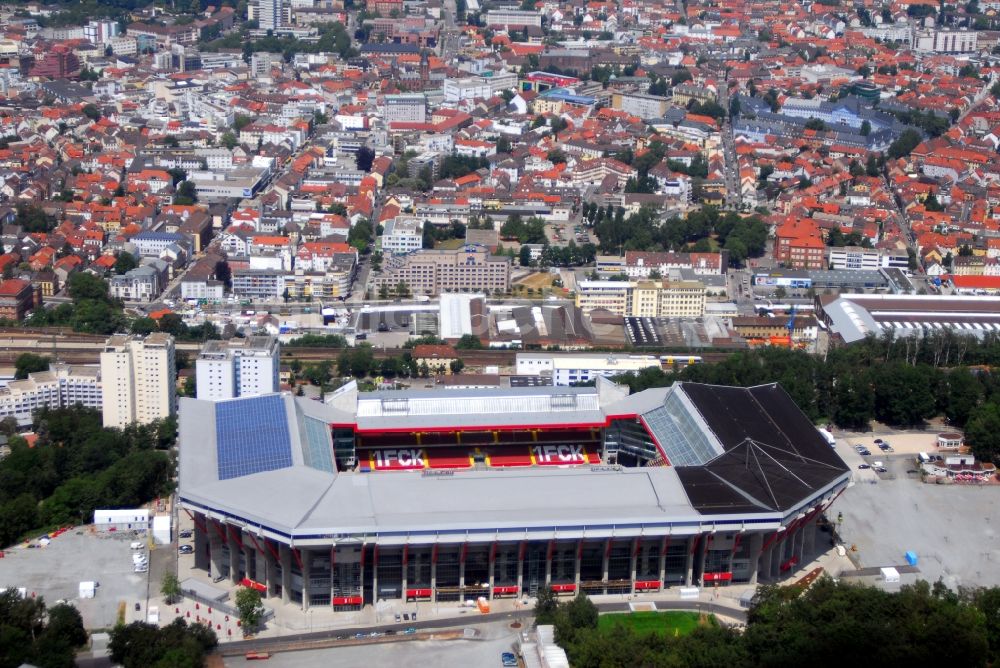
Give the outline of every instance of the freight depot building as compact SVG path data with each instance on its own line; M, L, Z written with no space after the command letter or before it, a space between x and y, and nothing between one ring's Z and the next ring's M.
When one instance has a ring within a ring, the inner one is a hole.
M478 390L426 390L358 393L353 382L322 403L281 393L215 402L182 398L180 417L180 503L195 521L195 565L211 576L255 587L280 601L350 610L380 599L440 600L529 595L548 583L557 593L629 593L660 590L669 586L776 580L812 551L816 520L848 483L850 470L780 387L773 384L744 389L686 383L635 393L601 378L592 388L543 387Z

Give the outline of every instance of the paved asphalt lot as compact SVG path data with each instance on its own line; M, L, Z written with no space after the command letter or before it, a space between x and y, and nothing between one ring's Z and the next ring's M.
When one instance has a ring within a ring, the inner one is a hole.
M950 588L1000 585L1000 503L1000 486L927 485L905 472L914 468L911 456L886 457L889 475L879 476L878 480L868 471L855 471L856 483L844 493L831 510L831 519L836 520L837 513L844 514L840 532L847 546L856 545L858 550L855 555L863 567L895 566L905 564L904 552L912 549L918 556L919 578L934 582L940 578Z
M43 596L49 605L62 598L75 605L80 611L86 628L108 628L116 623L119 601L125 601L127 608L126 621L133 621L144 616L147 587L147 574L134 574L129 543L134 540L142 540L130 536L102 537L90 534L86 528L77 528L54 538L45 548L28 549L18 546L5 551L5 557L0 560L0 587L25 587L29 595ZM82 600L77 599L80 581L96 581L100 583L95 598ZM136 601L141 604L142 610L137 614L134 609Z

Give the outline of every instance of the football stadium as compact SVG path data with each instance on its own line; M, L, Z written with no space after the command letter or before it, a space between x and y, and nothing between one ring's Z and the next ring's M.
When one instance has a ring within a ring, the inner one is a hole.
M180 505L195 521L195 566L215 578L254 587L276 601L351 611L381 599L445 601L530 595L546 584L561 595L654 592L671 586L727 584L777 580L814 552L815 522L848 484L850 469L778 384L739 388L686 383L629 394L628 388L600 378L595 387L551 387L360 392L352 382L320 402L283 393L215 402L185 398L180 403Z

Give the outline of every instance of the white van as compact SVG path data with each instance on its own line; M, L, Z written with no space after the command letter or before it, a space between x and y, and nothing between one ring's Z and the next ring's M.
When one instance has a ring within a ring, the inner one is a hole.
M145 543L141 541L135 541L130 544L130 548L133 550L141 550L145 547Z
M145 554L133 554L133 565L145 564L149 562Z

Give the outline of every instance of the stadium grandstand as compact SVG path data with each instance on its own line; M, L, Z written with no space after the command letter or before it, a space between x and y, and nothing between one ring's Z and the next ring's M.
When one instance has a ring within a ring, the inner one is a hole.
M739 388L686 383L629 394L627 388L599 378L595 387L536 387L469 390L422 390L361 393L352 382L320 402L283 393L213 402L184 398L180 405L180 504L195 520L195 566L212 578L252 586L282 602L352 611L380 599L444 601L531 595L546 584L562 595L649 592L672 586L741 583L778 580L815 550L816 521L848 483L850 470L778 384Z

